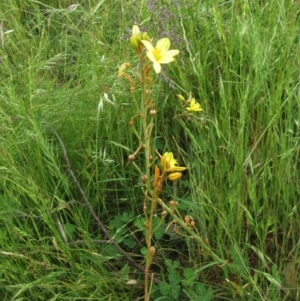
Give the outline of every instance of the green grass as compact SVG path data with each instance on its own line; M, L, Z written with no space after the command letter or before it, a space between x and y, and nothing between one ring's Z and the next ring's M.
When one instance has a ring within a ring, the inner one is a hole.
M181 50L176 64L164 66L164 75L158 77L154 93L159 102L155 132L158 151L171 150L189 169L181 181L168 187L165 198L179 201L179 211L194 218L198 231L218 256L228 262L222 266L202 251L193 239L174 235L171 231L156 237L157 254L153 266L155 277L162 283L153 287L153 300L297 300L300 281L297 275L300 258L299 229L300 166L299 35L299 3L292 1L187 1L84 1L77 6L71 1L4 0L0 5L0 20L3 20L0 38L0 291L0 300L143 300L143 272L131 265L108 240L88 209L78 186L69 174L62 147L57 138L57 133L63 142L72 169L93 209L110 234L136 263L143 265L143 201L137 174L132 166L127 164L127 156L139 146L128 124L135 112L127 82L117 77L118 67L125 62L138 63L128 41L132 26L135 22L153 38L170 37L173 48ZM179 116L182 112L176 94L187 95L190 91L201 104L205 112L192 119ZM136 285L125 284L132 278L138 280ZM98 111L98 103L103 99L103 111Z

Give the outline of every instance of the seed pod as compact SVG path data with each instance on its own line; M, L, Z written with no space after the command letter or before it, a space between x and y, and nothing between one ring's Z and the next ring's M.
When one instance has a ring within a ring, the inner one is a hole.
M148 178L146 175L142 175L141 178L142 183L146 184L145 183L147 182Z
M133 161L135 160L135 156L136 155L132 154L128 156L128 160L132 162Z
M179 204L173 200L172 200L168 203L170 203L170 206L175 206Z
M152 117L156 115L157 111L155 109L151 109L149 112L150 116L152 116Z
M153 246L151 246L148 250L148 254L152 257L155 255L156 251L155 247Z
M186 224L189 225L190 223L190 217L189 216L185 216L185 218L184 219Z
M166 217L167 213L167 211L163 210L161 213L161 217L164 218Z

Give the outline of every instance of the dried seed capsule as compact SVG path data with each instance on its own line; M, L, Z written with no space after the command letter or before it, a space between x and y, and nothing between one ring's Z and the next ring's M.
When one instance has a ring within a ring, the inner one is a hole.
M132 154L128 156L128 160L132 162L133 161L135 160L135 156L136 155Z
M155 109L151 109L149 112L150 116L152 116L152 117L156 115L157 111Z
M147 182L148 178L146 175L142 175L141 178L142 183L146 184L145 183Z
M148 250L148 254L152 257L155 255L156 251L155 247L153 246L151 246Z

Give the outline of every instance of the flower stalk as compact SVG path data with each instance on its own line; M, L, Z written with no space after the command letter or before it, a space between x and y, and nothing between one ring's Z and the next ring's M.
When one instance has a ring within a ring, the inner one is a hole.
M156 74L161 72L162 65L170 63L175 60L175 56L179 54L179 50L169 50L171 41L167 38L160 39L153 47L152 41L146 32L141 32L137 25L134 25L130 39L130 43L136 51L139 62L139 72L132 71L136 78L135 82L125 69L130 68L130 63L123 63L119 70L119 77L123 77L129 82L130 88L137 110L136 114L131 118L129 123L133 131L139 142L139 146L135 152L129 156L129 163L133 164L140 175L143 186L144 199L143 206L143 210L145 218L145 241L147 250L145 260L144 301L149 301L151 292L152 283L154 275L150 271L151 265L157 249L153 246L153 236L155 232L165 220L168 213L172 218L170 224L180 225L182 229L188 232L202 248L207 253L213 254L208 246L194 230L195 226L195 222L187 222L181 217L176 208L178 204L174 202L168 207L161 197L164 187L164 182L178 180L182 177L182 173L188 168L179 165L172 152L165 152L162 156L155 150L151 149L153 139L152 133L156 116L156 102L152 96L152 92L154 80L151 74L151 63ZM202 110L201 106L191 97L186 101L183 96L178 95L179 99L188 105L187 110L197 112ZM162 208L161 218L159 224L154 227L154 218L156 209L158 205ZM134 162L140 152L144 152L144 166L140 167ZM141 85L141 91L140 100L136 100L136 84ZM139 116L139 122L140 130L136 130L135 123ZM214 259L219 262L223 262L217 255L213 255ZM157 154L160 162L156 164L155 154Z

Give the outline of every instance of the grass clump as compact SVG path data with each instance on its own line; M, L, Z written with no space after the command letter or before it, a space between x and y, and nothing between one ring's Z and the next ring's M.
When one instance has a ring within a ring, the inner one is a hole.
M175 150L175 157L189 169L178 184L169 183L164 194L177 202L180 214L189 216L195 221L197 233L223 262L216 261L189 236L181 236L174 233L174 225L162 229L155 237L156 254L152 267L155 277L152 292L152 300L297 300L299 281L299 164L300 118L299 93L299 4L293 1L250 2L244 1L192 1L185 3L170 1L120 1L115 5L108 1L86 1L76 4L69 1L19 1L7 0L0 4L1 31L0 68L1 85L0 128L0 199L0 264L1 276L0 295L3 300L138 300L143 298L143 262L145 253L143 233L143 196L136 171L127 161L127 156L138 147L128 124L135 111L126 83L117 78L118 67L125 61L134 60L128 39L134 22L151 36L171 38L172 48L181 50L176 63L163 69L156 82L153 94L159 102L155 127L155 148L161 153L170 148ZM194 117L182 113L181 103L176 97L177 93L186 96L191 92L205 112ZM84 195L106 231L102 230L84 199ZM69 175L71 169L79 183ZM111 237L121 249L111 244Z

